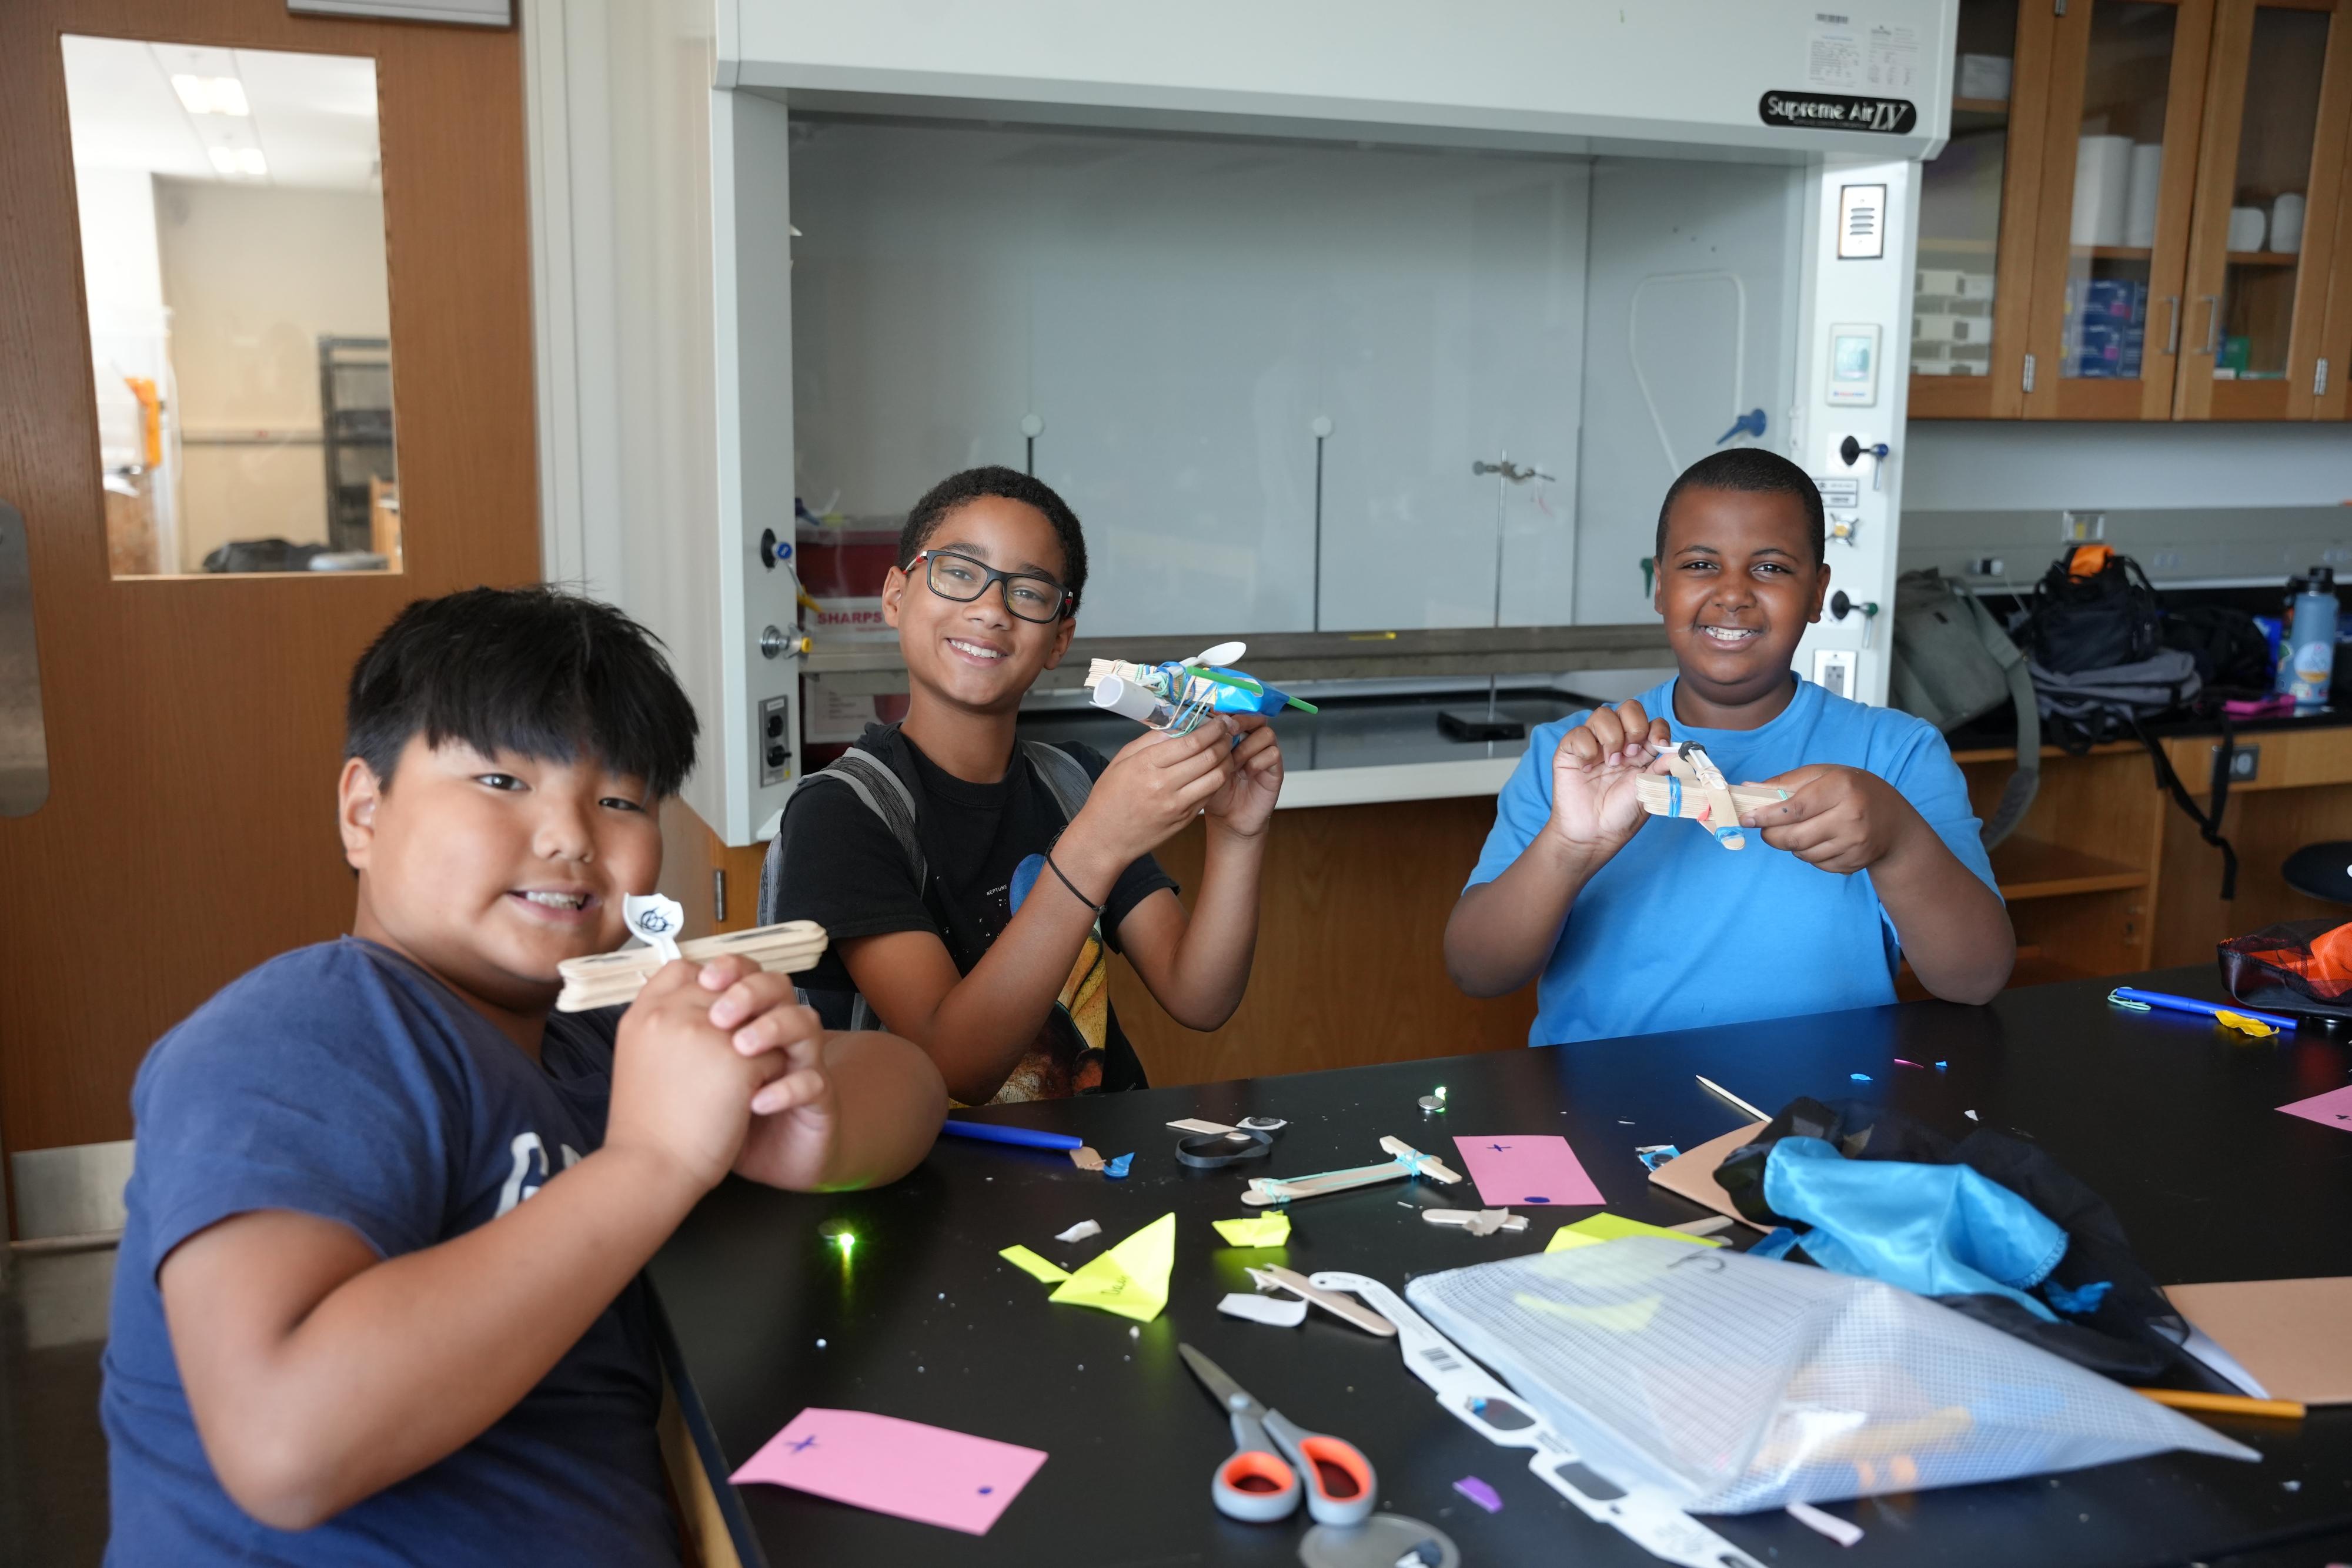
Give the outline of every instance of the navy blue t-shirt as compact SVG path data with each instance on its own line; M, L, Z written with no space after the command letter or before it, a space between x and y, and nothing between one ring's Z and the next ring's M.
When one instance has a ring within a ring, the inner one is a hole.
M132 1095L138 1144L115 1281L101 1411L110 1443L112 1532L106 1562L115 1568L233 1561L257 1564L675 1563L679 1560L655 1429L661 1388L642 1281L633 1283L514 1409L461 1450L305 1532L279 1532L245 1515L216 1480L198 1439L169 1340L156 1275L167 1254L194 1233L240 1212L285 1208L344 1223L385 1259L422 1249L484 1225L529 1197L551 1175L600 1146L605 1123L616 1012L551 1016L538 1063L424 970L379 946L349 938L285 954L236 980L160 1040L142 1066Z

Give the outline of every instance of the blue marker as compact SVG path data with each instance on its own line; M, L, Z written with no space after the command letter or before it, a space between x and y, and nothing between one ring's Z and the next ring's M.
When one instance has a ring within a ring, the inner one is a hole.
M2259 1011L2234 1002L2218 1004L2184 996L2118 986L2108 994L2108 1001L2136 1010L2160 1009L2214 1017L2225 1009L2290 1032L2298 1027L2299 1019L2289 1016Z
M1083 1139L1074 1135L1006 1124L982 1124L961 1121L950 1118L941 1127L941 1134L980 1141L1055 1150L1069 1150L1083 1147Z

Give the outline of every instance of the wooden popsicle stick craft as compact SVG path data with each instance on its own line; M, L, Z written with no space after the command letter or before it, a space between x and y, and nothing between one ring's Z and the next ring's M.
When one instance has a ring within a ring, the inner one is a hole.
M1248 1267L1247 1271L1260 1291L1281 1291L1295 1296L1378 1336L1391 1337L1398 1333L1391 1321L1343 1293L1318 1287L1306 1278L1282 1266Z
M827 933L814 922L796 921L688 941L678 946L679 956L700 965L729 955L749 957L765 971L798 974L814 967L827 948ZM558 1011L572 1012L620 1005L630 1001L665 961L657 951L649 946L562 961L558 966L564 983L555 1006Z
M1668 775L1644 775L1636 780L1637 800L1646 812L1698 821L1726 849L1736 851L1745 848L1745 836L1739 823L1741 814L1788 800L1788 791L1759 785L1730 786L1702 744L1688 740L1661 750L1673 772Z
M1394 1136L1382 1136L1380 1145L1393 1156L1387 1162L1292 1179L1253 1177L1242 1202L1258 1207L1421 1176L1448 1186L1462 1181L1462 1176L1433 1156L1423 1154Z

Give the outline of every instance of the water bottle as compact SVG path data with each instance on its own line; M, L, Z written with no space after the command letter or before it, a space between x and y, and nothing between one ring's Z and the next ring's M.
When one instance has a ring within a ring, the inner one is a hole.
M2288 653L2282 665L2280 689L2293 696L2298 708L2326 705L2330 690L2338 606L2334 587L2332 568L2323 565L2290 580L2288 586L2292 598L2291 619L2285 643Z

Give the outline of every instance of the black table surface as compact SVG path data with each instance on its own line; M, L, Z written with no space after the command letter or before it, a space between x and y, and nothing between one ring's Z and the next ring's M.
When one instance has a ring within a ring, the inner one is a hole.
M1292 1331L1219 1316L1215 1303L1270 1254L1225 1249L1208 1221L1238 1215L1248 1175L1296 1176L1379 1160L1383 1133L1454 1162L1454 1135L1562 1134L1618 1214L1672 1224L1705 1212L1647 1184L1636 1145L1697 1145L1743 1120L1693 1082L1702 1072L1769 1110L1798 1095L1877 1097L1957 1136L1979 1124L2027 1134L2111 1200L2143 1261L2163 1283L2352 1274L2352 1134L2277 1113L2275 1106L2345 1084L2352 1052L2312 1032L2242 1045L2197 1017L2110 1008L2112 978L2011 990L1982 1009L1924 1002L1601 1042L1184 1087L964 1114L1079 1134L1104 1155L1136 1154L1125 1181L1079 1173L1062 1154L947 1139L904 1181L869 1193L793 1196L731 1180L704 1201L650 1267L683 1402L745 1563L1288 1564L1307 1523L1240 1525L1213 1511L1208 1478L1232 1447L1224 1420L1175 1354L1192 1342L1270 1406L1361 1446L1379 1470L1382 1507L1439 1524L1472 1563L1653 1562L1541 1485L1515 1451L1494 1448L1440 1408L1395 1349L1318 1311ZM1772 1563L2157 1564L2308 1548L2352 1531L2352 1407L2291 1421L2229 1417L2214 1423L2265 1455L2259 1465L2178 1453L2054 1476L1827 1505L1869 1532L1844 1552L1780 1512L1710 1519L1725 1537ZM866 1409L1045 1449L1051 1457L985 1537L968 1536L764 1485L732 1490L722 1479L804 1406ZM1289 1268L1355 1270L1389 1281L1543 1248L1559 1221L1538 1211L1527 1233L1480 1238L1423 1223L1416 1207L1477 1206L1471 1189L1393 1184L1294 1204ZM996 1256L1018 1242L1068 1268L1171 1210L1179 1233L1168 1308L1149 1324L1067 1305ZM1219 1173L1179 1166L1167 1121L1192 1114L1228 1123L1255 1113L1290 1121L1270 1160ZM2221 998L2210 967L2134 977L2134 984ZM1489 1481L1507 1505L1490 1517L1451 1489L1469 1475ZM1066 1247L1054 1235L1090 1218L1104 1236ZM1443 1083L1449 1110L1426 1117L1415 1101ZM845 1226L858 1238L846 1261L825 1234Z

